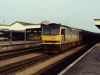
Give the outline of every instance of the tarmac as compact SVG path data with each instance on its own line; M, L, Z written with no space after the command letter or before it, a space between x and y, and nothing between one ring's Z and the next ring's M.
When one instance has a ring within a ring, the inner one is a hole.
M100 75L100 43L98 43L95 45L80 57L72 63L57 75Z

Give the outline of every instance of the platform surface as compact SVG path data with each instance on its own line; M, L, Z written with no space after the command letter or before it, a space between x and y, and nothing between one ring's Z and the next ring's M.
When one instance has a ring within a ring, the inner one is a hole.
M85 55L81 57L78 61L76 60L78 62L73 62L70 66L66 68L61 72L57 75L100 75L100 43L97 43L96 45L91 48L91 49L86 52L88 53L85 53Z
M10 41L12 42L8 41L0 41L0 45L9 45L14 44L18 44L31 43L37 43L42 41Z

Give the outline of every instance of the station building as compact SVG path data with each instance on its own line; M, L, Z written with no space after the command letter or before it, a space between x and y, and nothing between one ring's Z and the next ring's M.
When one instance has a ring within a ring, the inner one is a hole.
M23 38L19 40L40 40L41 39L42 29L42 24L47 24L45 25L49 24L49 21L42 21L44 22L37 24L29 23L17 21L12 24L10 25L0 25L0 30L5 31L6 30L10 31L11 36L14 37L20 37L18 38L22 37ZM13 40L14 40L14 39L13 38Z

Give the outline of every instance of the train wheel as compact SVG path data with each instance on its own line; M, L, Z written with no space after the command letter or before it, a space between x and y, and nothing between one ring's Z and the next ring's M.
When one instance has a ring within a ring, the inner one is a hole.
M64 51L65 49L64 45L61 45L61 51Z
M69 48L71 48L71 44L69 44Z
M72 47L72 43L69 43L68 45L68 49L70 49Z
M78 46L78 42L76 42L76 46Z
M67 48L69 49L70 48L68 43Z
M78 42L78 45L80 45L80 42Z
M68 46L67 48L67 44L65 44L65 50L67 50Z

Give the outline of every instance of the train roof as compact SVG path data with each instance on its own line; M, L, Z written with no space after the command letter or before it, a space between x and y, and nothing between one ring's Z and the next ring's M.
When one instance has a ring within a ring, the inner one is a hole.
M83 32L85 32L88 33L86 32L91 33L100 34L100 33L97 33L89 31L83 29L73 28L75 27L71 27L64 25L59 24L61 23L57 24L55 23L51 23L47 25L43 24L40 25L43 27L52 27L50 26L55 27L64 27L72 29L70 30L75 30Z
M73 30L79 30L80 31L82 29L79 29L71 27L64 25L59 24L61 23L57 24L55 23L51 23L47 25L43 24L42 23L42 27L51 27L51 26L55 28L56 27L64 27L69 28Z
M55 23L51 23L47 25L43 24L42 23L42 27L52 27L50 26L55 27L65 27L70 28L70 27L63 25L59 24L61 23L57 24Z

